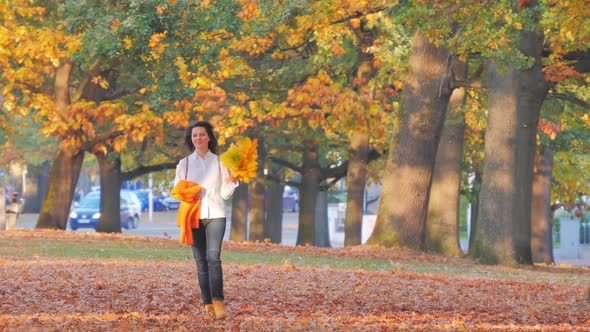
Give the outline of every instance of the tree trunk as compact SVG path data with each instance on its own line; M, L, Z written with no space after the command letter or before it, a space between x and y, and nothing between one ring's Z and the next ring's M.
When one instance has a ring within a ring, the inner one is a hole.
M437 47L426 39L421 33L414 34L410 60L411 75L404 89L399 128L390 147L388 163L384 177L384 184L375 228L368 242L388 246L404 246L414 248L424 248L425 227L432 174L441 131L451 93L450 87L449 54L445 47Z
M300 206L298 232L296 245L315 244L315 213L317 197L320 190L321 172L318 155L318 143L310 140L305 140L303 144L304 151L303 156L302 178L300 194Z
M0 231L2 231L6 230L6 195L4 179L4 174L0 175Z
M492 64L488 71L488 126L485 139L485 155L478 232L470 254L486 263L510 265L532 263L531 242L531 203L534 155L535 151L537 122L541 106L547 91L541 66L543 39L542 33L531 31L521 31L520 36L519 48L522 53L535 59L533 66L525 70L519 70L509 67L504 75L499 73L497 64Z
M48 160L39 166L34 166L28 165L29 170L28 177L29 185L27 189L27 197L23 212L24 213L39 213L45 195L47 191L47 185L49 180L48 176L51 164Z
M459 232L459 212L460 198L459 194L461 179L464 133L465 129L463 107L465 100L465 88L454 89L449 102L449 112L442 134L436 159L430 196L426 226L426 235L425 244L427 249L449 256L463 256L460 245ZM461 79L466 79L467 67L465 63L457 61L453 67L460 72Z
M258 153L258 160L257 175L249 184L251 204L250 209L250 232L249 241L263 241L265 232L264 228L265 220L265 176L264 172L266 155L263 138L259 134L258 139L258 145L257 149Z
M541 61L543 49L543 32L523 31L520 34L520 51L524 54L535 59L533 66L525 70L519 70L517 74L519 79L517 106L518 121L517 140L517 161L516 177L518 182L517 189L519 208L515 209L516 215L514 219L514 244L517 261L522 264L532 264L531 238L531 202L534 164L536 149L537 124L542 104L546 96L547 88L544 78Z
M364 198L369 149L370 135L370 131L363 116L358 116L358 123L354 130L349 145L349 161L346 180L347 188L347 200L345 218L345 238L344 245L349 246L360 245L362 241L362 223L364 208ZM361 36L360 41L359 59L358 68L356 72L356 80L352 80L357 83L357 90L365 113L369 110L373 102L373 96L372 89L368 82L373 78L375 72L373 64L373 54L367 51L374 41L371 32L364 29L365 23L363 22L356 33Z
M39 217L35 228L66 229L69 212L75 189L84 158L84 152L74 148L64 140L59 142L55 158L50 169L49 182L47 186L47 193L44 198ZM70 100L69 87L70 89L70 77L73 64L69 59L63 59L56 71L55 84L55 92L56 110L65 117L67 116Z
M81 169L84 157L84 152L73 151L63 142L59 144L57 154L52 164L49 174L49 180L45 196L37 222L36 228L44 228L65 230L67 226L68 217L75 188Z
M265 238L269 238L272 243L280 244L282 240L283 208L283 199L284 185L278 182L271 182L268 187L268 191L267 210L265 224Z
M113 153L106 155L99 153L95 154L99 165L101 193L100 194L100 209L101 213L96 231L98 232L121 233L120 202L120 191L122 183L121 168L121 161L117 154Z
M320 191L317 195L317 199L316 203L315 212L314 235L315 233L314 242L314 246L323 247L331 247L328 219L327 210L328 212L328 195L327 191Z
M247 241L247 226L248 204L248 194L249 190L248 185L244 183L240 183L240 185L236 188L232 197L231 229L230 232L230 240L235 241Z
M480 258L483 263L494 264L498 263L511 265L517 263L513 245L513 218L518 207L516 200L517 182L515 177L516 161L517 122L516 93L517 87L516 74L513 68L508 68L504 74L500 73L496 63L490 63L488 67L488 121L485 136L485 153L480 200L478 224L473 244L469 249L469 254L476 258Z
M534 262L539 263L554 264L552 233L551 230L552 221L551 196L553 161L553 153L550 148L546 148L543 154L537 154L532 194L531 217L531 248Z
M363 126L359 125L355 130L350 140L349 156L349 160L346 184L347 184L347 200L345 220L345 246L349 246L360 245L362 241L362 229L363 207L364 195L366 180L366 170L369 146L369 134Z
M469 243L468 248L472 247L474 242L476 231L477 233L478 221L479 217L478 217L480 201L480 190L474 193L473 198L470 202L471 204L470 224ZM477 188L481 188L481 172L476 172L474 176L473 187Z

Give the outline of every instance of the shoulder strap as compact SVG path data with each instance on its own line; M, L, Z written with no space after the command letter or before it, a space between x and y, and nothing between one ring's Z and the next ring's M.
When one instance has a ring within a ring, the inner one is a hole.
M220 187L223 186L223 178L221 168L221 163L219 155L218 157L218 161L219 175L219 179Z
M186 159L185 164L185 180L187 180L188 172L189 157L188 156L184 159Z

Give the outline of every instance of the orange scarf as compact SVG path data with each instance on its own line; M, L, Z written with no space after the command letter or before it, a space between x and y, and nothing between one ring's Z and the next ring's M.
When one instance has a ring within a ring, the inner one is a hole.
M185 180L180 180L174 187L171 193L172 197L181 201L178 211L177 222L177 226L180 227L180 236L179 241L188 245L192 245L194 242L192 234L192 228L198 228L199 226L201 202L201 195L202 187L197 183Z

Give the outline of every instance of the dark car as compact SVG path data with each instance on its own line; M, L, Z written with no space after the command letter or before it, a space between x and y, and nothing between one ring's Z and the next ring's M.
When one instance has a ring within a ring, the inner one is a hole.
M79 228L89 228L96 229L100 215L100 196L94 195L88 195L81 200L77 207L72 210L69 216L70 229L75 230ZM126 199L121 198L120 203L120 210L121 226L126 229L135 228L137 227L136 219L131 212L130 207Z
M180 202L180 201L170 196L168 196L162 200L162 204L164 205L166 210L176 210L179 208Z
M285 186L283 196L283 211L286 212L299 212L299 199L297 189L289 186Z
M141 203L142 210L143 212L148 211L149 207L149 196L150 190L148 189L141 189L134 192L136 193L136 194ZM153 211L162 211L166 210L166 207L162 204L162 200L161 198L156 196L152 193L152 201Z

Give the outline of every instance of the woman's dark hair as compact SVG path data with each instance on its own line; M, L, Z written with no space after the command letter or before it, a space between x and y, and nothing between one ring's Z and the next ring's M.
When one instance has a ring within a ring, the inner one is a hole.
M205 128L207 133L210 140L208 144L208 147L211 152L218 155L218 142L215 136L213 130L213 126L209 122L205 121L197 121L192 124L186 129L185 134L184 145L189 149L191 153L194 152L195 148L194 144L192 142L192 129L196 127L201 127Z

